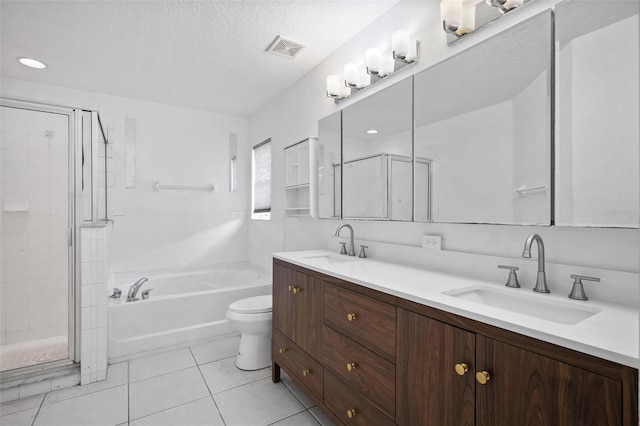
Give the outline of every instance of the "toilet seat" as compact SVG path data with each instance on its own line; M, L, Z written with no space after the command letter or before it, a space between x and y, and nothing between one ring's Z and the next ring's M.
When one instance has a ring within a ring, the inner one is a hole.
M242 299L232 303L229 305L228 310L232 312L243 314L254 314L272 312L272 295L262 295L264 296L259 296Z

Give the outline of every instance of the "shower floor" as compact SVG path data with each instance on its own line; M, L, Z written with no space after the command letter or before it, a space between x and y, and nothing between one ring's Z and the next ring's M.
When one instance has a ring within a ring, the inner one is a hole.
M53 361L65 359L68 357L68 339L65 334L64 336L59 336L0 346L0 371L6 371Z

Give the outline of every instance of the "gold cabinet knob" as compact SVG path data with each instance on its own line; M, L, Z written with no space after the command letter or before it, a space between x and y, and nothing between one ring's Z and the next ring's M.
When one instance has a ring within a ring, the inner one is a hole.
M455 371L458 375L463 376L469 369L468 365L465 363L459 363L455 365Z
M286 348L285 347L281 347L280 349L279 347L279 352L280 354L284 354L286 352Z
M351 419L351 418L355 417L357 413L355 409L351 409L347 410L347 417Z
M481 371L476 373L476 379L481 385L485 385L490 379L491 378L489 373L486 371Z
M349 372L353 371L357 367L356 363L352 362L346 364L346 368Z
M294 287L293 285L289 285L288 287L288 291L292 292L290 291L292 291Z
M300 288L296 286L292 286L292 292L295 294L299 294L297 293L301 292Z
M308 369L304 369L302 372L303 376L306 377L310 375L310 370Z
M347 314L347 318L349 322L356 320L356 314L354 313L349 313L351 314Z

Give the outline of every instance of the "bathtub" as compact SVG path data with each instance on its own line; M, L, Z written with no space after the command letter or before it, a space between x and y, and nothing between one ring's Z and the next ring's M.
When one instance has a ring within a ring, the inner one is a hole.
M169 346L178 345L235 333L226 318L228 304L240 299L260 295L272 294L271 276L246 265L236 265L207 270L176 273L129 273L111 278L112 286L122 289L122 297L111 301L108 307L108 331L109 339L108 352L110 361L126 358L136 354ZM140 277L146 277L150 279L138 291L139 299L143 290L152 289L149 299L129 303L125 302L129 287Z

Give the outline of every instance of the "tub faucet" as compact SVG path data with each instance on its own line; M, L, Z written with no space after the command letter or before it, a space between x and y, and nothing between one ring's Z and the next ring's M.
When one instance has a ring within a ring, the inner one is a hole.
M526 239L522 256L524 258L531 258L531 248L533 241L536 241L538 249L538 265L537 280L534 289L535 292L546 293L550 293L546 280L545 268L544 245L542 238L537 234L532 234Z
M340 234L341 229L346 227L350 232L350 240L347 249L347 254L350 256L354 256L356 255L354 247L354 232L352 227L348 224L341 224L337 229L335 233L335 236L339 236Z
M129 289L127 297L126 302L131 302L139 300L136 296L139 289L147 280L148 282L148 278L144 277L139 279L129 288Z

